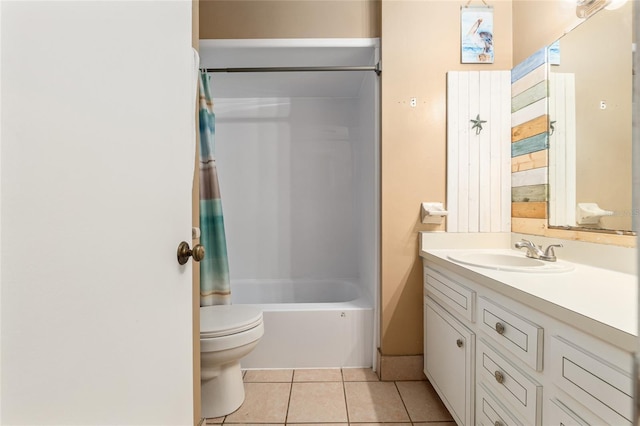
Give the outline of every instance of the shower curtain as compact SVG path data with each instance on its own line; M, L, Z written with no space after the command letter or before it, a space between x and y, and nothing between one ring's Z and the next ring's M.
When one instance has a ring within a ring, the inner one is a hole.
M205 247L206 255L200 263L200 306L231 304L228 261L222 206L214 153L215 119L210 88L210 76L200 71L199 106L200 154L200 214L201 244Z

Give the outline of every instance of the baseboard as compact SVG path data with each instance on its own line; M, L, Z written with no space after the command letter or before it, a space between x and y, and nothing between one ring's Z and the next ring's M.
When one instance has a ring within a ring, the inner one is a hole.
M378 376L381 381L397 381L426 380L423 370L423 355L383 355L378 348L377 371Z

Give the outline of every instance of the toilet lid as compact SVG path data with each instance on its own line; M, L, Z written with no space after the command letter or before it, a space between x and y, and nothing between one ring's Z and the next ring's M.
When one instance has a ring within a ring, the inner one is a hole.
M262 322L262 311L254 306L246 305L215 305L215 306L200 307L200 337L207 338L220 337L238 333L248 330L257 326Z

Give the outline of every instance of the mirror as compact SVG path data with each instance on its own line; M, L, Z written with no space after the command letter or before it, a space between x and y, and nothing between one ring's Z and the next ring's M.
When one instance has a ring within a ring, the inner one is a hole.
M602 10L565 35L548 49L549 59L549 226L590 230L632 231L632 200L632 1L615 10Z

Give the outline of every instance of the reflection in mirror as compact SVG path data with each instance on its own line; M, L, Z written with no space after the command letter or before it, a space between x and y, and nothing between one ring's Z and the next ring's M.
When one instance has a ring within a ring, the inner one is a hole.
M618 10L602 10L567 34L549 48L549 225L554 226L627 231L632 230L632 108L632 1Z

